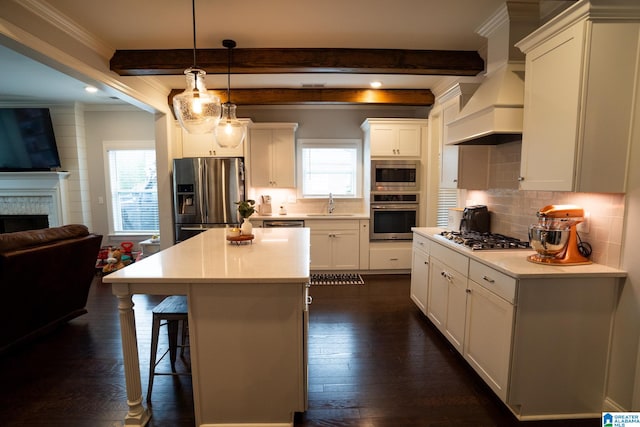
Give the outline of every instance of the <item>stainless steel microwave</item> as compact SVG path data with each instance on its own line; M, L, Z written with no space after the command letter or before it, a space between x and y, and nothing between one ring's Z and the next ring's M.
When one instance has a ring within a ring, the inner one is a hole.
M419 160L371 160L371 191L419 191Z

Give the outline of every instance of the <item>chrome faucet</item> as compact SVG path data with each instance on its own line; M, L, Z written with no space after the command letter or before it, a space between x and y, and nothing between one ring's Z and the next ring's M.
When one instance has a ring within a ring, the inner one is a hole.
M332 193L329 193L328 212L329 214L333 213L333 212L335 208L335 204Z

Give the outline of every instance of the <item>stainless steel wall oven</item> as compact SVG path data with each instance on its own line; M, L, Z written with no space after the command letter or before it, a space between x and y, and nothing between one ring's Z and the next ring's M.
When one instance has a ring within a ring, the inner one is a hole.
M412 235L411 228L417 226L419 207L419 197L418 193L371 193L370 214L370 240L412 240Z

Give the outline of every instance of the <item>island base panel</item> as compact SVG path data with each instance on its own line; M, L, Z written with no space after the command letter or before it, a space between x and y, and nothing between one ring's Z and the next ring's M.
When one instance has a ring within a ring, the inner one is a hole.
M240 284L190 285L189 298L189 315L196 426L244 424L292 425L294 413L305 410L304 357L304 298L305 284Z

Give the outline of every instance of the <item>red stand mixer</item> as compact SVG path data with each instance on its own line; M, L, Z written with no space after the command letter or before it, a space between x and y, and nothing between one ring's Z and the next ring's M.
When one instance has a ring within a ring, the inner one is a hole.
M531 246L538 252L534 255L530 255L527 259L532 262L545 264L564 265L582 265L591 263L587 257L591 254L590 246L586 243L578 242L579 238L576 228L578 224L584 221L584 210L576 205L547 205L537 212L538 224L534 224L529 227L529 237Z

